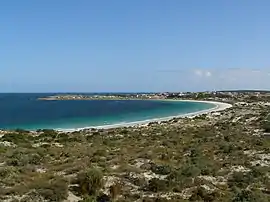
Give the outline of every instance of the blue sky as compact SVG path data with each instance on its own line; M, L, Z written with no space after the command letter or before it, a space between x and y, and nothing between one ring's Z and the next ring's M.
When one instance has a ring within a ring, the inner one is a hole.
M78 91L82 92L113 91L197 91L223 89L239 89L243 88L262 89L270 89L270 11L270 0L203 0L138 0L134 1L118 0L101 0L97 1L82 0L78 1L70 0L48 0L44 1L28 0L9 0L0 2L0 92L41 92Z

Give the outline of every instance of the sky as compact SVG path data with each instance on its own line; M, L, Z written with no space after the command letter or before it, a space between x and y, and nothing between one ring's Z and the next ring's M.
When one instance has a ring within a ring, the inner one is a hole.
M170 0L138 0L134 1L120 0L82 0L78 1L70 0L48 0L44 1L30 0L9 0L0 2L0 92L131 92L176 91L195 91L241 89L270 89L270 11L270 0L265 0Z

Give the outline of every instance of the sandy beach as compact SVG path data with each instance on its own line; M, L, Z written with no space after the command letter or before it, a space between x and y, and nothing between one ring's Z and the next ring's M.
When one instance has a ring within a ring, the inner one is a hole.
M97 129L106 129L122 127L144 126L146 126L152 122L157 122L168 121L174 118L178 118L189 117L191 118L200 115L215 112L221 111L229 108L233 106L232 105L227 103L212 101L207 101L187 100L178 100L168 99L164 99L164 101L186 102L197 102L204 103L213 104L215 107L208 109L190 113L176 115L174 116L170 116L145 120L132 122L123 122L115 124L98 126L70 129L55 129L55 130L63 132L72 132L77 131L94 128Z

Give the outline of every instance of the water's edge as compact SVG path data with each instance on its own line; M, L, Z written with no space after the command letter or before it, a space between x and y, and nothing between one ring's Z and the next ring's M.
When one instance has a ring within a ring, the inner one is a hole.
M229 108L233 106L232 105L227 103L212 101L207 101L187 100L171 100L165 99L167 100L162 100L160 101L179 102L192 102L203 103L210 104L208 105L213 107L206 109L193 112L185 113L181 113L177 115L163 117L159 118L155 118L143 120L127 122L121 122L113 124L105 125L93 126L78 128L68 128L70 129L62 128L54 128L54 130L65 132L70 132L77 131L94 128L97 129L106 129L124 127L128 127L142 125L148 124L152 122L156 122L167 121L172 119L175 118L192 117L208 113L221 111Z
M232 106L225 103L208 101L186 100L163 99L149 100L143 100L143 102L135 103L138 101L114 100L109 102L105 100L101 100L101 102L93 101L37 101L38 94L30 95L25 94L19 95L0 95L0 110L1 114L0 121L0 129L7 130L22 129L31 131L35 131L39 129L52 129L62 131L74 131L92 128L103 129L110 128L134 126L135 125L144 125L153 122L165 121L177 117L184 117L197 115L225 109Z

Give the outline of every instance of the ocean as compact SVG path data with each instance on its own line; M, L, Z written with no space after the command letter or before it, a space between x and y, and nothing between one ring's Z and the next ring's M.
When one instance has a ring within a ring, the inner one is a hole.
M185 114L213 108L213 104L206 103L190 102L163 101L161 100L67 100L69 101L61 100L53 101L37 100L37 98L50 96L55 94L34 93L36 94L18 93L2 93L0 96L0 129L25 129L29 130L44 129L75 129L89 127L111 126L117 124L124 124L132 122L137 122Z

